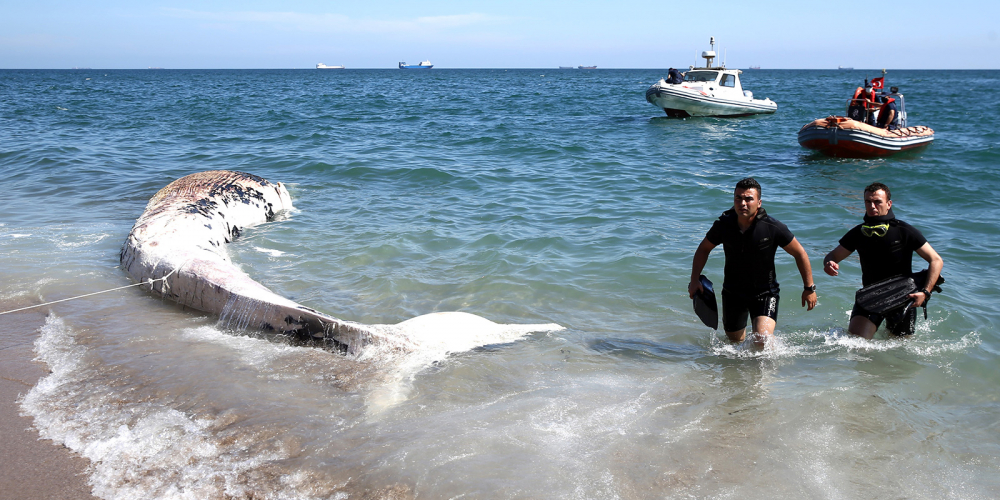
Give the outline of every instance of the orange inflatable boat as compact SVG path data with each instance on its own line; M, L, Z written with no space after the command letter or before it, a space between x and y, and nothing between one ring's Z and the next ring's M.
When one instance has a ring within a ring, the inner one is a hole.
M894 130L881 129L843 116L831 116L826 118L818 119L802 127L798 133L798 142L804 147L820 151L834 157L878 157L925 146L934 140L934 131L926 126L905 127Z
M829 155L839 157L879 157L926 146L934 140L934 130L924 126L907 126L907 115L904 96L898 92L898 87L891 87L889 92L884 92L885 69L881 78L873 78L870 84L866 78L864 88L858 87L853 96L847 103L846 116L831 116L813 121L802 127L798 133L798 142L804 147L820 151ZM870 125L876 123L888 123L888 129Z

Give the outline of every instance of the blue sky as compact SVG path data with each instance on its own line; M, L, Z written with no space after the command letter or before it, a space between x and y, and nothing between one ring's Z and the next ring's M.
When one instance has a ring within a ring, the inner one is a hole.
M834 68L840 65L862 68L925 69L1000 69L1000 2L939 1L875 2L757 1L593 1L589 0L421 1L178 1L170 2L33 0L20 2L5 0L0 5L0 68L310 68L319 62L357 68L393 68L399 60L414 63L429 58L438 68L553 68L558 66L596 65L602 68L661 68L699 63L695 55L708 48L708 37L715 36L729 67L798 68Z

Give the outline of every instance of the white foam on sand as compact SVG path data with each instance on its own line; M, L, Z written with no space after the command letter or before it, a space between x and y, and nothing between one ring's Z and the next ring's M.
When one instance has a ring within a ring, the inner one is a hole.
M124 499L171 498L181 499L270 497L277 498L313 498L313 487L307 478L294 479L283 473L280 478L261 479L298 452L281 441L261 443L255 426L231 428L226 411L195 414L175 405L175 400L151 398L142 391L143 380L132 379L124 367L108 366L100 348L76 341L79 334L61 318L50 314L35 343L36 360L45 363L52 372L37 383L20 401L21 412L32 417L41 437L62 444L91 461L89 483L97 497ZM411 352L365 350L357 362L376 366L376 387L364 396L369 414L376 414L406 399L417 374L451 354L482 346L512 342L534 332L562 329L557 325L504 325L465 313L444 313L419 317L393 326L419 342L419 348ZM229 334L210 325L184 329L180 334L186 343L219 345L235 355L237 369L248 368L248 374L262 374L267 381L299 377L313 377L322 371L286 371L277 367L291 358L320 352L313 348L282 344L263 339ZM320 488L320 497L330 498L334 490ZM266 491L255 491L265 483ZM339 354L323 353L340 358Z
M111 380L102 376L84 347L75 342L75 334L59 317L49 316L35 344L36 358L49 366L52 373L38 382L20 401L22 413L34 418L34 423L42 437L64 445L90 460L92 465L89 481L96 496L104 498L133 499L162 498L193 499L253 496L239 476L270 461L284 458L278 453L243 453L220 449L211 429L216 423L211 419L197 418L153 401L133 401L118 393Z

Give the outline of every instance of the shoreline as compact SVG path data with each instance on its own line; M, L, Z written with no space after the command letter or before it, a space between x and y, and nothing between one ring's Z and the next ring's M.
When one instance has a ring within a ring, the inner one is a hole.
M48 374L46 367L34 361L34 342L46 316L44 307L0 316L0 464L0 499L38 500L47 499L94 499L88 479L89 460L67 448L40 437L32 417L21 416L18 401L20 396L28 392L40 379ZM1 309L23 307L27 304L8 301Z

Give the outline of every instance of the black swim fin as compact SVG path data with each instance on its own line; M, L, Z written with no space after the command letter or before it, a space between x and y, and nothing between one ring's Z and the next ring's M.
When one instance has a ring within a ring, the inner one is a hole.
M700 275L699 279L704 289L702 293L696 293L693 298L694 310L702 322L707 326L714 329L718 329L718 309L716 297L712 283L705 275Z

